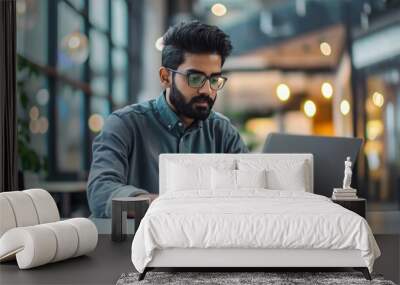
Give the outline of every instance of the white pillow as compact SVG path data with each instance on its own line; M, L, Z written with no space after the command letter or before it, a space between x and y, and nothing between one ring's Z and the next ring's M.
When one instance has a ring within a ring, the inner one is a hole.
M168 171L169 175L167 179L167 187L168 191L181 191L197 189L211 189L211 167L200 166L191 166L189 167L183 164L169 163L168 167L169 167Z
M212 168L212 190L237 190L243 188L266 188L267 184L266 177L266 170L234 170L218 169Z
M266 169L267 177L267 189L280 190L305 191L309 188L308 186L310 182L308 179L308 169L304 160L290 160L286 159L282 160L273 159L239 159L237 163L238 163L238 170L255 170Z
M306 187L306 181L304 173L303 167L299 166L298 168L294 169L289 172L284 172L276 169L270 170L267 173L268 188L274 190L282 190L301 191L305 192L307 188Z
M220 169L212 168L212 189L215 190L221 189L230 190L235 190L236 188L236 170L226 169Z
M236 170L237 182L237 188L267 188L267 172L264 168L263 170Z
M211 182L212 168L219 169L235 169L236 163L235 159L227 159L211 160L208 158L200 158L179 157L169 160L166 166L167 168L166 187L167 191L203 190L211 190L212 188Z

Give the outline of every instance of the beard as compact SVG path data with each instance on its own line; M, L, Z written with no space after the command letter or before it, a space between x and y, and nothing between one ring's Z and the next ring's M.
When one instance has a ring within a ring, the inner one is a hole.
M177 113L191 119L199 120L203 121L207 119L211 111L216 99L216 97L214 101L209 95L203 93L191 98L189 102L187 102L183 94L178 90L176 86L173 77L172 81L172 85L170 91L170 100L171 104L175 107ZM196 105L196 103L207 103L207 106L201 105Z

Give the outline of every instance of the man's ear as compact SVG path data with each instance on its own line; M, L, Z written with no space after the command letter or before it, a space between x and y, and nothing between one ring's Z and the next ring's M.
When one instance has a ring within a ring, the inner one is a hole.
M171 86L171 82L170 73L168 69L162 66L159 70L160 82L162 86L164 89L172 87Z

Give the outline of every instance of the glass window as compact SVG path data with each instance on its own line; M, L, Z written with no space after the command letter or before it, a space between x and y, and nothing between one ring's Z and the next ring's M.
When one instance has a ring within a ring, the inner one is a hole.
M127 36L128 34L127 29L128 23L127 25L128 8L125 1L123 0L113 0L112 3L112 39L114 43L114 44L124 46L128 45L127 44Z
M109 101L105 98L97 97L92 97L91 100L91 104L90 108L91 114L97 114L101 115L104 119L106 119L110 113L110 105Z
M108 28L108 0L90 0L89 5L89 10L90 22L95 26L103 30L107 30Z
M84 10L84 0L66 0L70 3L76 8L79 10Z
M90 32L91 49L90 56L90 67L92 72L91 79L91 86L96 95L105 96L109 93L108 84L108 76L107 78L108 70L109 50L108 41L107 37L102 33L92 29Z
M99 74L101 75L92 74L91 87L96 96L107 96L108 92L108 80L107 76L103 75Z
M84 33L84 23L83 18L64 2L59 2L58 7L58 11L59 15L58 20L58 58L57 67L60 72L67 74L70 78L81 80L83 73L83 63L87 60L89 48L89 45L87 37Z
M83 161L82 148L84 137L84 133L83 124L84 120L83 99L84 94L80 91L72 89L70 86L59 83L57 87L57 147L58 169L62 172L81 172L83 169Z
M366 139L364 147L364 151L367 162L368 170L368 194L371 201L379 203L380 210L391 210L398 209L399 193L396 189L399 189L400 181L398 178L398 167L400 163L399 141L400 125L396 122L400 121L399 105L400 99L400 89L398 84L400 76L400 69L392 69L384 72L371 75L367 77L367 98L365 106L366 110ZM374 207L374 203L370 204Z
M47 81L44 76L34 77L32 84L28 87L31 93L31 98L30 102L33 103L29 109L30 125L30 130L33 135L31 143L32 147L34 148L38 155L43 157L47 156L47 135L49 126L48 115L48 109L49 93L47 87Z
M43 164L47 157L47 136L49 124L47 110L49 97L49 93L47 87L47 79L42 75L34 75L28 71L23 62L19 62L18 76L17 80L18 108L18 150L21 161L21 166L22 170L29 170L38 173L46 174L42 172L47 170L47 165Z
M16 10L17 32L16 36L17 40L17 53L39 64L47 64L47 36L48 32L47 25L47 1L36 1L18 0L16 3Z
M90 32L90 40L91 44L90 49L90 69L99 73L103 72L105 73L107 72L109 55L108 40L106 35L93 29Z
M126 51L122 49L114 49L112 53L113 71L113 81L112 96L115 104L117 108L126 105L128 98L128 93L127 89L128 86L127 77L128 57Z
M104 125L104 123L106 119L110 113L110 105L109 101L105 98L97 97L93 97L91 98L90 109L90 115L88 125L89 123L89 128L91 132L91 137L93 138L100 132Z
M113 87L113 98L116 109L125 106L127 103L127 83L126 76L122 76L114 78Z
M38 76L31 76L33 80L26 80L26 93L29 93L29 102L24 110L19 109L19 115L22 113L27 122L26 127L31 137L30 144L40 156L54 155L56 159L55 172L55 177L70 177L64 174L84 174L87 166L86 156L83 147L91 144L93 139L101 130L112 106L119 108L126 105L128 101L128 90L129 52L126 48L128 40L128 8L126 0L61 0L55 1L57 12L57 29L54 39L49 33L49 28L53 23L48 23L49 1L29 0L16 0L17 20L17 51L22 57L48 68L48 50L49 44L57 44L57 61L56 72L53 77L40 72ZM55 138L48 137L49 127L53 127L48 118L48 112L49 100L52 95L55 99L56 109L54 130ZM69 83L58 78L65 76L79 86L90 85L94 94L84 94L84 91L76 89ZM48 153L48 146L51 142L55 140L55 153ZM85 81L84 73L87 67L90 73L90 81ZM88 27L85 17L86 7L88 7ZM86 108L89 108L89 118L84 117ZM55 90L48 90L53 85L48 83L56 83ZM24 72L18 71L18 75L22 76ZM112 93L112 102L108 96ZM85 132L89 126L89 135Z

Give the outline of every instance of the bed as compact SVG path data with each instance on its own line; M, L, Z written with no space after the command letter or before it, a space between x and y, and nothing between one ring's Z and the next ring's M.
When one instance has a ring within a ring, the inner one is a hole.
M139 280L143 279L148 271L155 268L218 267L252 268L257 267L351 267L362 271L366 279L370 279L374 261L381 254L366 219L332 202L329 198L319 195L313 194L313 158L311 154L162 154L159 158L159 197L151 204L136 233L132 243L132 263L140 273Z

